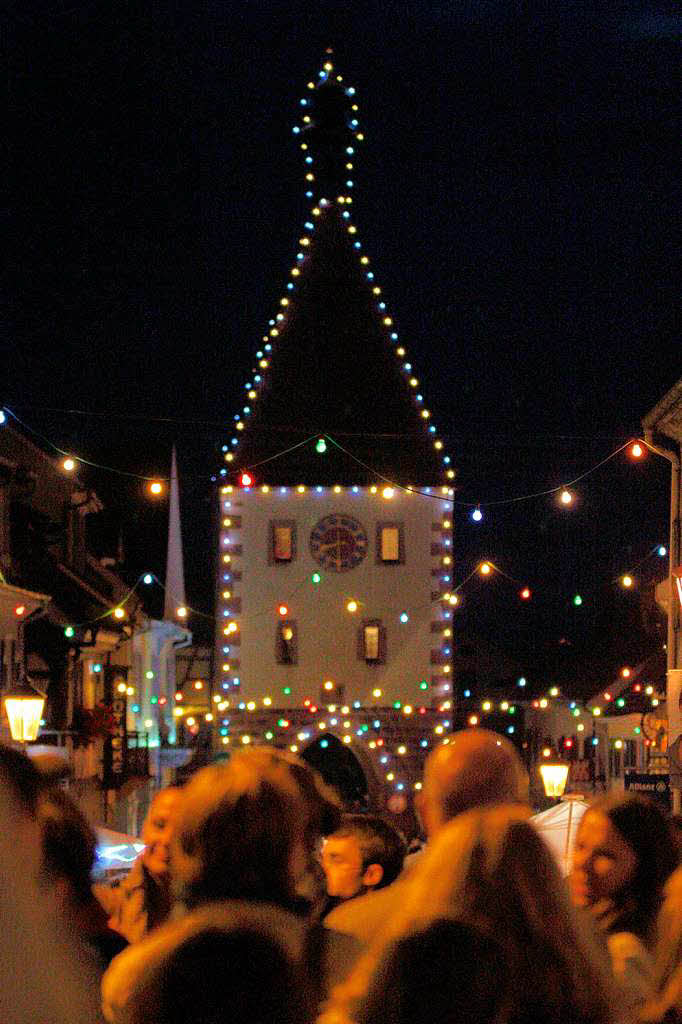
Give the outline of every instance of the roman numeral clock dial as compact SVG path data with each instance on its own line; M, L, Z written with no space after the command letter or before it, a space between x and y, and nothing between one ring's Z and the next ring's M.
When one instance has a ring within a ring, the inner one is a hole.
M362 525L352 517L340 514L331 514L321 519L316 525L311 533L310 542L311 553L317 562L328 571L342 572L350 570L360 564L367 554L368 540Z

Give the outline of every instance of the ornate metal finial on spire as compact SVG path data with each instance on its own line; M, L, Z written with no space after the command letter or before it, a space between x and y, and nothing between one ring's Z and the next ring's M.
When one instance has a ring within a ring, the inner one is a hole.
M355 144L363 139L357 116L358 107L355 101L355 89L344 84L342 76L336 73L332 60L332 49L328 47L317 80L308 81L307 93L300 102L303 113L302 123L294 126L294 134L300 136L306 167L306 197L333 198L339 195L346 195L353 188Z

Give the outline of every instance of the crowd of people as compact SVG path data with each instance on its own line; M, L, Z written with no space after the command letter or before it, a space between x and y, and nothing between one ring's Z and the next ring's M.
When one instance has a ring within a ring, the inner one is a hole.
M199 770L184 787L160 790L152 801L142 835L145 847L121 883L92 886L96 836L75 803L22 754L0 747L0 1021L4 1024L219 1024L245 1020L252 1024L615 1024L682 1022L682 875L679 836L664 808L638 795L615 793L593 803L581 819L568 880L530 820L527 777L514 746L495 733L473 729L453 735L427 758L418 809L424 832L423 848L409 853L402 835L382 816L344 813L336 796L302 759L270 747L256 747Z

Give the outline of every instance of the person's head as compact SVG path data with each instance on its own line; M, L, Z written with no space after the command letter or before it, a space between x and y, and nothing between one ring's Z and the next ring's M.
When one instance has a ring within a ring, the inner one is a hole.
M172 852L172 878L177 894L189 907L215 900L239 899L287 905L294 897L296 876L301 862L305 861L304 836L306 804L284 765L248 751L241 751L232 755L228 763L212 764L197 772L186 786Z
M39 796L44 783L43 777L34 764L26 755L4 745L0 745L0 772L8 785L18 808L29 817L35 816Z
M91 900L91 873L96 853L96 835L81 812L65 791L56 787L45 791L39 798L37 811L42 843L43 871L45 879L55 892L62 906L85 904Z
M275 763L281 766L287 771L298 790L306 806L306 820L304 828L305 846L310 854L316 852L321 838L327 836L336 831L340 824L342 813L341 803L337 795L324 781L319 772L301 758L288 751L269 746L253 747L250 755L255 758L263 758L265 762Z
M322 863L326 878L328 895L344 900L352 898L369 889L378 889L391 884L402 870L406 849L404 839L396 829L377 816L350 814L343 816L340 827L326 839L322 852Z
M465 1005L467 1011L461 1014L468 1024L489 1024L493 1021L506 1020L506 983L499 970L503 960L503 951L495 938L460 922L441 919L405 936L387 949L380 971L376 974L356 1019L356 1024L384 1024L387 1020L394 1024L451 1024L456 1013L453 1008Z
M36 819L38 801L43 785L43 779L31 760L24 754L0 744L0 788L6 791L9 804L14 810L12 829L18 848L25 851L24 867L32 882L39 883L41 879L40 832Z
M175 830L183 794L178 787L168 787L158 791L153 799L143 825L141 839L146 844L141 856L143 864L149 874L158 884L166 884L169 874L170 852L171 841Z
M677 853L666 814L656 803L638 794L616 794L595 802L584 814L579 826L573 853L571 876L571 889L577 905L592 906L608 901L612 908L607 930L632 930L644 940L649 938L661 902L664 885L677 864Z
M530 810L517 804L495 806L462 813L439 829L416 864L402 904L352 976L340 998L362 999L394 944L440 920L455 921L495 940L500 949L496 970L504 984L509 1013L504 1019L595 1021L609 1020L607 967L580 927L551 853L529 821Z
M423 788L418 801L418 807L427 835L432 836L445 824L459 814L470 809L503 803L526 802L528 793L528 777L515 747L507 740L494 732L477 728L457 732L452 735L449 743L440 745L426 758Z
M127 1018L133 1024L184 1024L191 1019L204 1024L222 1024L226 1020L247 1021L251 1024L306 1024L313 1015L301 966L303 955L298 935L286 934L286 925L276 915L264 918L257 913L251 921L248 909L239 911L233 921L219 914L197 912L190 931L186 921L178 921L166 935L168 953L145 973L137 990L133 991Z

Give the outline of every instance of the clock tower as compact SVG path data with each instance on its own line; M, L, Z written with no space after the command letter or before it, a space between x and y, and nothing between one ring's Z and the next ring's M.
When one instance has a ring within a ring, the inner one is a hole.
M399 309L390 309L353 217L356 156L363 139L355 90L346 84L329 53L300 101L300 118L293 131L303 159L308 211L278 303L257 343L253 367L223 448L224 461L219 480L219 522L215 702L216 739L224 746L271 742L304 755L324 771L325 758L346 756L349 779L351 754L367 784L364 797L350 789L351 803L368 802L406 812L426 752L448 735L452 718L451 659L452 500L454 473L397 321Z

